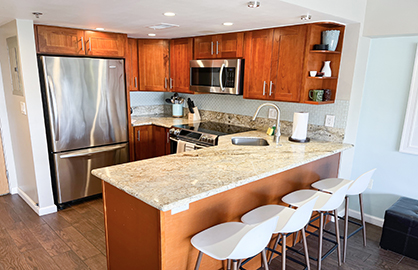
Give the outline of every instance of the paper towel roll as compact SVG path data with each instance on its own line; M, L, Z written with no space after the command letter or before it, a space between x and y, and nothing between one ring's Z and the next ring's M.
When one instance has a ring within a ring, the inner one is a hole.
M308 123L309 113L305 112L295 112L294 114L293 121L292 134L291 138L297 140L306 140Z

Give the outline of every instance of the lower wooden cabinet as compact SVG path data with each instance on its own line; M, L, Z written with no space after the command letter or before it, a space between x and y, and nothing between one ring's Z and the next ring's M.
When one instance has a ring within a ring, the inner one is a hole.
M168 128L152 125L147 125L145 126L138 126L133 128L134 136L134 142L135 160L141 160L170 154L170 146Z

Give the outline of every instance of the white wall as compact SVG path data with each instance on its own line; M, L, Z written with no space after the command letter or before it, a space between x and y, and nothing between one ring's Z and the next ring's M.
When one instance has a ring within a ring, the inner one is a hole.
M418 18L417 14L418 6L418 1L414 0L368 0L366 12L367 15L365 20L364 35L372 37L385 36L401 36L414 35L418 34Z
M364 172L373 168L377 168L374 178L373 190L368 190L365 196L365 213L378 218L383 218L385 210L393 204L400 195L418 199L418 183L417 179L418 171L418 156L398 152L399 148L412 74L418 40L418 36L411 37L383 38L371 40L369 63L367 69L366 80L361 109L352 174L353 179ZM357 200L351 200L350 209L358 210Z
M17 188L19 194L38 214L44 214L56 211L56 207L53 202L52 192L45 133L36 57L33 25L32 21L24 20L16 20L0 27L0 60L3 83L2 95L6 105L10 139L11 143L5 145L6 153L13 152L13 159L7 158L9 175L16 178ZM22 80L24 96L13 95L6 38L17 35L20 57L20 72ZM27 115L20 114L20 102L25 102L26 105Z

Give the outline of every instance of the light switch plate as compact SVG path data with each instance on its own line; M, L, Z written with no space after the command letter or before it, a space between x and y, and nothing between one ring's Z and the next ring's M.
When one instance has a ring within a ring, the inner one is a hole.
M268 114L268 118L271 119L276 119L277 117L277 111L275 109L271 108L269 108Z
M335 121L335 115L326 115L325 124L326 127L334 127Z
M20 110L23 115L27 115L26 109L26 105L25 102L20 102Z

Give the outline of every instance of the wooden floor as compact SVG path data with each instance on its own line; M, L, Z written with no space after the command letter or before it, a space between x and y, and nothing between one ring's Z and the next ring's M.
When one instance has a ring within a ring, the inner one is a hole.
M9 269L106 269L104 226L102 200L98 199L74 206L50 215L40 217L17 195L0 196L0 270ZM338 268L336 253L331 254L323 263L322 269L418 269L418 261L378 248L381 232L381 228L371 225L367 225L367 247L363 247L361 232L350 238L347 262ZM317 244L317 238L309 235L308 242L311 255L316 256ZM275 258L269 269L274 270L281 270L281 258ZM301 266L288 260L287 269L304 269ZM312 269L316 269L316 262L311 262ZM297 244L297 248L301 249L301 244ZM329 245L325 243L324 250ZM288 252L289 256L293 252Z

